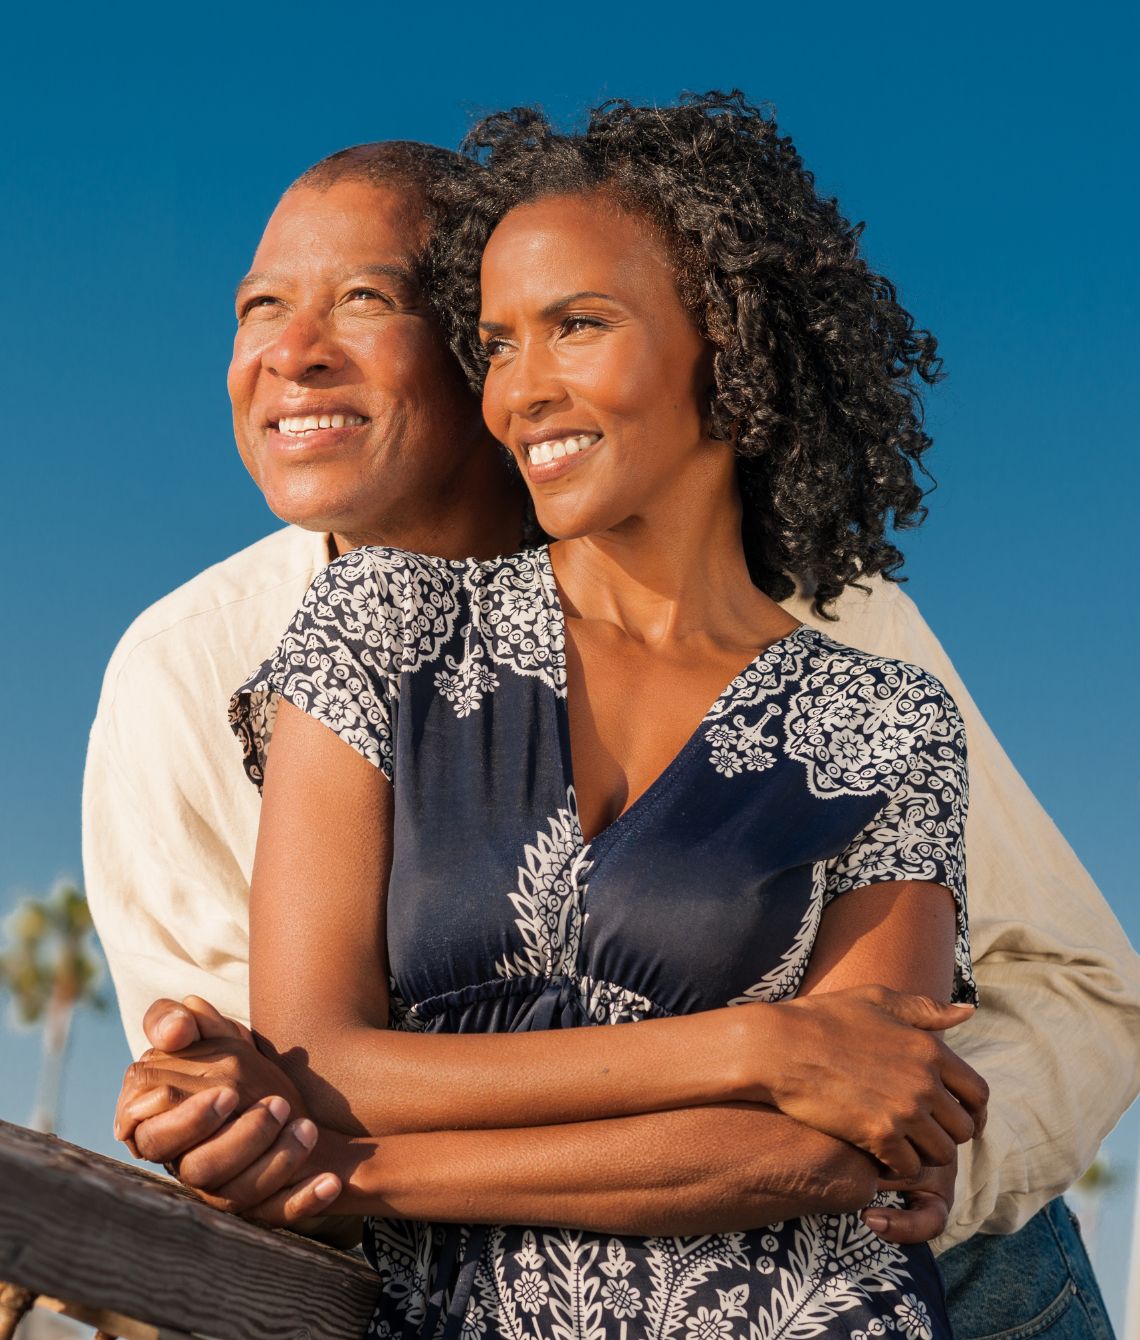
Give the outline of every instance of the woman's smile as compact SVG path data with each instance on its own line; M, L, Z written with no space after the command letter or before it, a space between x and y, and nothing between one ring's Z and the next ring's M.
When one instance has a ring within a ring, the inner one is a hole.
M604 435L596 431L571 431L549 430L543 433L526 436L520 442L526 457L528 478L535 484L562 477L594 452Z

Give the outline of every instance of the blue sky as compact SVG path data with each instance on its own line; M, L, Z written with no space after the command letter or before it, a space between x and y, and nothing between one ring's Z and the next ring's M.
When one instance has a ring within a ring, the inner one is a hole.
M338 6L325 17L311 7L100 7L73 14L41 7L6 20L9 54L0 95L6 133L0 214L8 439L2 479L12 572L0 683L7 706L0 737L0 907L79 868L79 792L84 745L105 661L123 628L143 606L274 525L234 452L223 378L232 331L231 294L278 192L309 163L349 142L403 136L454 145L479 111L534 100L567 119L607 95L665 101L684 88L736 87L772 103L823 187L866 224L865 248L941 340L949 377L930 399L931 466L939 482L928 527L907 539L911 588L1010 754L1095 876L1134 941L1140 940L1140 898L1132 871L1138 797L1136 716L1128 689L1140 649L1135 612L1134 509L1138 491L1136 209L1135 6L959 5L909 11L830 4L773 8L754 2L703 7L558 9ZM107 1114L126 1053L112 1020L81 1023L66 1118L70 1137L108 1151ZM0 1034L4 1073L0 1117L26 1118L33 1041ZM1128 1196L1120 1191L1103 1214L1105 1283L1118 1298ZM1109 1147L1123 1173L1132 1176L1139 1123L1134 1114Z

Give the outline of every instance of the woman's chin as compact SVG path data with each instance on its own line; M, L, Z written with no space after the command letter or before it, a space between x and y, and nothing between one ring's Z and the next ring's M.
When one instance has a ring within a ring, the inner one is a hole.
M590 512L554 506L536 506L535 510L538 523L542 530L554 540L567 540L581 538L607 528L607 520Z

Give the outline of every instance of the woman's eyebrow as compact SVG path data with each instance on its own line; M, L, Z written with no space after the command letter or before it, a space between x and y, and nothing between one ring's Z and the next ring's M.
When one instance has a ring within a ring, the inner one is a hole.
M584 290L558 298L541 309L538 316L543 319L549 319L558 315L577 302L587 299L615 302L619 301L611 295L596 291ZM479 329L489 333L500 333L508 328L504 324L486 320L479 320Z
M542 309L539 315L543 318L549 318L557 315L575 303L585 299L592 299L613 302L617 301L613 296L602 292L583 290L557 299Z

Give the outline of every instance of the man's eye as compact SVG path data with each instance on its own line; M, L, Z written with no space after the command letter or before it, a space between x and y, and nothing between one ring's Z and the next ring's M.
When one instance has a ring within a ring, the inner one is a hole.
M351 290L346 296L346 301L353 302L360 302L377 301L389 306L394 305L389 296L377 290L370 288L361 287Z
M262 315L275 309L280 305L278 299L269 295L258 295L244 302L241 308L238 319L243 320L250 316Z

